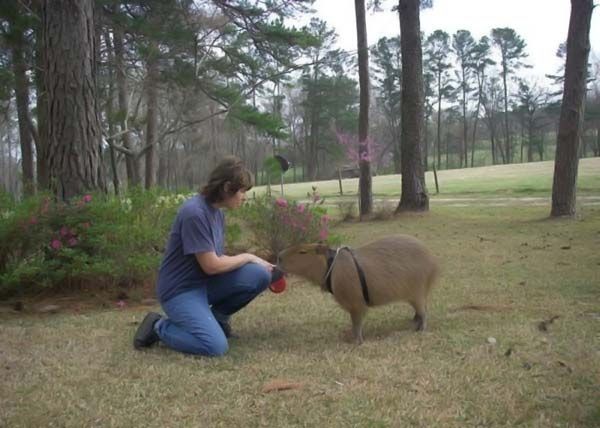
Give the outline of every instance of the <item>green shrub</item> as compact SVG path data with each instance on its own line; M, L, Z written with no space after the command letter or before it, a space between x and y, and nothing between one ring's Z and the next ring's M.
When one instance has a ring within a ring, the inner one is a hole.
M253 201L247 203L240 211L231 213L238 218L242 218L253 236L253 243L260 249L266 251L273 256L286 247L297 244L310 242L325 241L333 244L339 242L339 237L332 235L329 230L330 219L326 210L322 205L323 201L319 196L315 189L313 189L312 202L302 203L281 198L260 197Z
M4 295L47 287L79 286L85 284L132 284L142 282L155 274L168 233L178 205L185 196L165 196L156 191L151 192L135 189L122 199L100 195L85 195L69 204L57 203L46 195L29 198L1 213L0 224L0 294Z

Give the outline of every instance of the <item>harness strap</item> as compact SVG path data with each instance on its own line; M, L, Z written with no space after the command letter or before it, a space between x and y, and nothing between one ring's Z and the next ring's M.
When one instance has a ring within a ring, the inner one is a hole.
M325 280L326 280L326 286L328 291L333 294L332 288L331 277L334 262L338 254L341 249L346 249L351 255L358 273L359 278L361 286L363 297L367 305L370 305L370 301L368 289L364 272L358 262L356 258L353 250L348 247L341 247L336 250L329 250L327 261L327 272Z

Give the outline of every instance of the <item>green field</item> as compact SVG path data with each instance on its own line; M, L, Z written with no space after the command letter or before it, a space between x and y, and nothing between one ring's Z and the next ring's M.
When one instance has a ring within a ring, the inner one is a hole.
M440 193L436 196L433 172L426 172L426 184L432 199L447 197L461 197L467 195L476 195L480 197L529 196L550 196L552 188L554 161L539 162L437 171ZM578 194L600 196L600 158L580 159L578 181ZM312 192L312 186L316 186L321 196L329 198L339 197L339 180L284 184L284 196L294 199L306 198L306 192ZM399 198L401 187L401 175L396 175L373 176L373 197ZM352 197L357 195L358 185L358 178L342 180L342 187L344 196ZM258 196L266 190L263 185L251 190ZM273 195L281 195L280 185L273 185L272 190Z
M550 162L440 172L441 195L433 196L429 214L406 214L384 221L339 223L334 229L353 247L397 232L418 236L440 259L443 271L430 303L429 331L419 335L411 330L409 305L400 303L370 310L365 323L365 343L358 348L345 340L350 318L325 293L297 278L289 278L287 291L278 295L267 292L233 318L233 325L240 337L231 341L229 354L218 359L181 356L161 346L139 353L132 349L131 340L137 324L152 305L132 304L78 312L76 299L56 297L62 309L55 314L41 315L34 310L17 313L5 308L0 313L0 371L0 427L58 426L139 427L316 427L599 427L600 422L600 207L592 202L600 195L600 159L585 159L580 163L579 194L591 198L580 205L576 220L548 220L552 170ZM374 177L374 193L379 197L398 198L400 185L396 176ZM285 186L286 195L301 199L310 189L311 183ZM337 181L317 183L320 193L329 199L337 193ZM507 195L519 197L518 204L491 205L490 199L506 199ZM458 207L435 199L470 199ZM538 206L521 197L541 196L544 202ZM275 384L291 389L267 392ZM356 180L346 180L345 187L356 188Z

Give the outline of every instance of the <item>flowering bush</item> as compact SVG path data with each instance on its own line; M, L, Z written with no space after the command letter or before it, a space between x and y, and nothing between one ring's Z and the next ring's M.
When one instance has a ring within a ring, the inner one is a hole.
M42 286L49 287L88 284L130 284L144 281L155 274L162 251L176 208L157 203L157 194L135 189L122 200L104 195L84 195L68 204L58 203L48 196L32 197L12 206L10 211L0 217L0 295Z
M260 248L267 251L273 256L288 246L303 243L322 241L335 241L336 237L329 234L330 219L315 188L311 197L311 202L302 203L281 198L274 199L266 197L260 198L244 206L238 213L248 225L254 236L254 243Z

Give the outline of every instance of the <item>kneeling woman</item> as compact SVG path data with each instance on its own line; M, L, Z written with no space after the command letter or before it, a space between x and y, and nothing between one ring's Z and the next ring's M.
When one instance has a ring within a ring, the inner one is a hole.
M227 157L210 174L209 181L199 194L184 202L180 208L172 226L165 254L160 267L157 288L157 295L166 317L153 312L148 313L140 325L134 337L134 347L138 349L151 346L159 340L169 347L180 352L210 356L219 356L225 354L229 348L227 338L232 335L228 318L245 306L269 286L271 279L272 264L252 254L246 253L233 256L224 255L224 215L221 208L236 209L242 205L246 197L246 193L252 186L252 175L243 165L242 161L234 157Z

